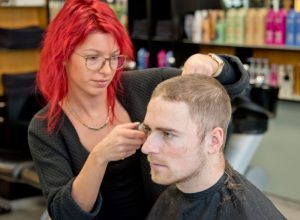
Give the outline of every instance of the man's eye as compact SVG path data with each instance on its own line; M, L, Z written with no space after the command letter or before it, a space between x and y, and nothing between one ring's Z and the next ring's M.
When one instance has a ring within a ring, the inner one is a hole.
M143 126L143 131L147 134L149 134L151 132L150 128L144 127Z
M139 129L145 133L147 136L151 131L152 130L148 127L142 124L141 123L141 127Z
M163 133L162 131L163 137L169 138L174 136L172 133L165 131Z

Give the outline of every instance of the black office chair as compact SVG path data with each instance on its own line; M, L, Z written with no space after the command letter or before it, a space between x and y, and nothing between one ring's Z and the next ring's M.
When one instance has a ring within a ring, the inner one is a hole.
M36 72L29 72L31 73L11 74L2 74L3 93L2 102L0 129L1 130L0 143L0 179L14 183L24 183L39 189L39 182L30 153L28 144L27 135L28 126L32 117L43 105L42 100L36 91L35 86L35 82Z
M20 159L31 159L29 149L27 142L27 131L29 123L32 117L40 108L37 98L35 90L35 72L30 73L14 74L2 74L2 81L4 93L4 100L6 104L6 118L4 122L7 129L5 140L9 147L10 151L13 151L14 157L18 154Z

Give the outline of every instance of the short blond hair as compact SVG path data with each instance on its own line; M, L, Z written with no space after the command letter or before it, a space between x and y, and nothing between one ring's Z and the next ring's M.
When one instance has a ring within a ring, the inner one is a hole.
M159 84L154 90L151 98L158 97L162 97L164 100L174 102L183 102L187 104L190 112L191 117L197 124L200 136L203 136L208 131L216 127L221 127L224 132L224 146L228 126L231 116L231 111L232 113L230 98L225 89L216 79L208 76L196 74L188 74L169 79Z

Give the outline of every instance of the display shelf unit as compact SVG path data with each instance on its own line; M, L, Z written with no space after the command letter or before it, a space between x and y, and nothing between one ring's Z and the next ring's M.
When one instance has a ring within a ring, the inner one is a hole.
M155 57L156 53L159 46L166 49L173 49L174 51L178 66L182 65L182 63L192 52L211 52L232 54L238 56L244 63L248 57L264 57L269 59L271 63L294 64L299 64L300 46L272 45L258 45L236 44L223 44L211 42L209 43L196 43L189 40L185 39L183 28L183 18L184 14L197 10L195 1L187 0L185 5L180 4L181 1L177 0L167 0L158 8L159 0L149 0L139 1L139 8L138 13L143 12L143 17L134 10L133 6L137 0L129 0L128 16L129 18L129 31L136 49L137 51L140 47L144 47L150 51L151 64L152 68L156 66ZM167 19L172 21L170 23L173 37L167 38L157 36L155 32L156 24L161 19ZM140 36L136 34L132 35L134 31L134 21L138 19L143 19L147 21L147 35L144 34Z
M39 27L43 29L47 28L48 22L48 10L47 5L42 6L38 5L39 6L0 6L0 28L9 29L14 29L32 27ZM16 73L23 73L36 71L38 67L40 50L39 48L25 49L10 49L0 48L0 78L3 73L13 74ZM2 85L0 82L0 95L3 95L3 90Z
M176 60L176 65L177 67L181 66L186 58L193 53L199 52L199 46L183 42L184 36L183 18L185 14L190 13L196 10L204 7L209 8L220 8L221 6L219 0L205 1L187 0L183 1L179 0L166 0L162 1L156 0L128 0L128 9L129 31L136 49L137 50L142 47L146 48L150 53L150 67L155 67L157 64L156 55L160 49L173 50ZM136 21L144 20L146 29L140 36L137 32ZM160 22L164 22L169 25L164 27L170 33L164 33L170 36L167 37L160 33L157 26Z
M182 42L184 43L197 45L202 46L200 45L215 46L230 47L241 48L256 49L273 50L292 51L300 51L300 46L279 45L261 45L237 44L219 43L211 42L207 43L203 42L197 43L187 39L183 39Z
M184 62L191 54L199 52L202 53L208 53L229 54L237 56L245 63L249 57L262 58L267 58L269 63L286 64L299 65L300 61L300 46L272 45L257 45L235 44L221 44L212 42L208 43L196 43L186 39L184 31L184 16L188 13L192 13L196 10L203 9L221 9L220 0L205 1L187 0L183 1L179 0L167 0L163 1L155 0L128 0L128 8L129 30L131 36L136 50L143 47L150 52L150 67L157 67L156 55L160 49L173 50L176 61L175 66L178 67L182 66ZM162 20L168 20L170 25L171 35L170 37L160 37L156 32L158 22ZM139 36L135 29L135 21L141 19L145 20L146 28L143 34ZM300 99L297 95L292 97L282 97L286 100L290 100L299 101Z

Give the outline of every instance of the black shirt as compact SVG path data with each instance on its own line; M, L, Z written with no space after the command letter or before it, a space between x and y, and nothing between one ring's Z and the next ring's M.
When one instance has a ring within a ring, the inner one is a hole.
M177 220L279 220L286 219L275 207L268 198L246 179L235 171L235 175L233 183L239 186L236 188L232 188L228 186L228 174L224 173L217 183L202 192L192 193L184 193L177 189L175 185L172 185L163 192L156 202L146 220L156 220L160 219Z

